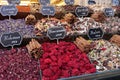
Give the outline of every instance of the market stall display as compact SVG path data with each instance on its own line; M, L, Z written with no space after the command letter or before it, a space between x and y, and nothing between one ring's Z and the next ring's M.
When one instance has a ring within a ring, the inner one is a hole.
M103 5L99 4L88 5L88 1L82 0L80 4L73 0L72 1L68 0L52 0L49 3L49 0L42 0L43 2L36 0L30 0L27 6L24 0L18 5L12 5L13 9L9 7L12 6L8 4L6 9L3 7L3 3L0 7L0 64L0 80L55 80L60 79L67 80L65 79L76 80L85 80L83 79L90 80L95 80L102 76L108 77L112 76L119 75L120 69L120 18L119 7L110 5L103 3ZM93 74L96 77L93 79L85 77L91 76L93 78ZM104 10L107 9L105 14ZM68 3L64 2L68 1ZM81 1L76 0L79 2ZM13 0L8 0L11 1Z

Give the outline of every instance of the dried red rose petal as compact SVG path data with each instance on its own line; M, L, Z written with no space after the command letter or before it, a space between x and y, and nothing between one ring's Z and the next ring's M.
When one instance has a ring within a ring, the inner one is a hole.
M53 61L49 58L45 58L47 59L44 59L44 63L47 64L49 64Z
M86 54L79 50L74 44L70 42L60 41L59 44L53 43L45 43L41 44L44 46L42 46L44 51L44 54L41 58L40 61L42 68L41 69L43 73L42 74L44 75L42 75L44 79L42 80L47 80L47 79L51 80L55 80L60 78L64 78L73 76L77 76L87 73L92 73L96 72L96 70L92 64L90 62ZM45 66L45 68L44 68L44 64L48 65L48 67ZM49 55L50 56L45 57L44 55ZM47 47L49 46L50 48Z
M49 77L54 75L51 69L47 69L43 70L43 76Z

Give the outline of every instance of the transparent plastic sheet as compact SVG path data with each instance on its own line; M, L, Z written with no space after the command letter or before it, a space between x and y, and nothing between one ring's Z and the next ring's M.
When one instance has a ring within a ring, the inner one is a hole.
M110 78L110 77L116 77L116 76L119 76L120 72L119 68L118 70L111 70L111 71L99 72L100 73L86 74L86 75L81 75L81 76L73 76L73 77L69 77L69 78L62 78L57 80L99 80L100 79L106 80L106 78ZM115 80L119 80L119 78L118 79L115 79ZM113 80L114 80L114 79Z

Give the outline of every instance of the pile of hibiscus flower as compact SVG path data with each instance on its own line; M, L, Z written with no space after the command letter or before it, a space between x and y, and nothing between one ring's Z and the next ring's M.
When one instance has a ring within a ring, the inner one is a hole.
M62 78L67 78L73 76L78 76L83 74L87 74L96 72L96 69L93 64L90 63L89 59L86 54L86 53L83 52L78 49L75 44L71 42L66 42L62 41L58 44L54 43L49 43L47 42L42 44L42 47L44 51L44 54L41 56L40 61L40 68L42 72L42 80L56 80Z

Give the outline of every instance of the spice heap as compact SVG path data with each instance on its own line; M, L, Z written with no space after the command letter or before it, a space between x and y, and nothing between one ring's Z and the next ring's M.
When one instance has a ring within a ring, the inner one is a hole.
M106 21L104 23L104 27L105 27L110 30L107 31L107 33L118 33L116 32L120 31L120 18L116 17L111 17L113 18L106 18Z
M15 19L17 20L11 19L12 20L4 19L6 20L1 20L0 23L0 35L6 32L15 32L16 31L22 34L23 37L27 38L31 37L35 37L34 30L34 26L32 25L26 25L26 24L24 19Z
M76 39L74 42L77 46L82 52L89 52L90 48L90 42L89 42L83 38L81 37L77 38Z
M30 43L29 41L29 44L26 46L30 55L34 58L37 59L39 59L43 52L41 45L34 39L32 39Z
M89 29L90 28L96 28L100 27L104 29L103 25L102 24L95 21L94 20L94 19L86 17L87 18L78 18L76 22L72 25L73 30L79 33L80 34L87 34L87 32ZM105 31L106 31L106 30L105 29Z
M84 18L80 18L72 25L72 29L80 34L87 34L87 32L89 29L90 28L98 28L99 27L103 29L104 33L118 33L120 30L120 19L116 17L117 18L106 18L104 22L102 23L96 22L94 19L90 18L86 18L88 17Z
M94 41L93 40L92 45L96 45L92 48L94 49L90 52L89 53L89 57L92 62L96 65L96 68L98 72L110 70L119 69L120 67L120 48L114 44L111 43L105 40L97 40L99 41Z
M66 22L62 22L59 20L55 18L52 18L48 19L47 18L39 20L35 26L35 28L37 31L36 30L36 35L44 35L50 27L63 26L68 32L71 31L70 25Z
M84 53L77 48L74 43L68 42L60 42L59 44L53 43L43 43L42 45L44 52L44 53L40 59L40 68L42 71L42 80L55 80L60 78L64 78L73 76L77 76L79 75L92 73L96 72L96 69L95 69L93 64L91 64L86 54L87 53Z
M28 53L27 49L24 47L23 48L19 48L8 50L0 49L0 80L27 80L25 79L32 80L39 80L40 78L40 74L39 70L38 61L37 61L33 59L32 60Z

